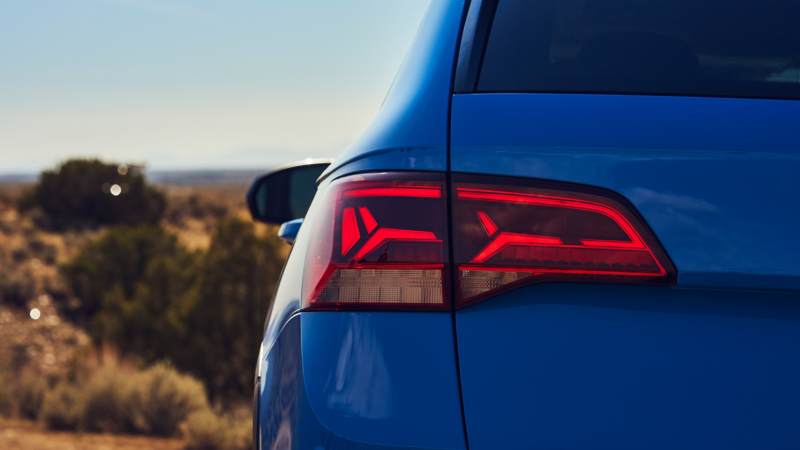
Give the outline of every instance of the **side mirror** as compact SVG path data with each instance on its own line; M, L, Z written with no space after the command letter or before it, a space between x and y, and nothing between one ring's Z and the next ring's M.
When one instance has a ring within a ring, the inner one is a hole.
M316 192L316 180L333 160L325 159L316 159L287 165L258 177L252 184L247 194L247 203L254 220L278 225L304 217L307 212Z

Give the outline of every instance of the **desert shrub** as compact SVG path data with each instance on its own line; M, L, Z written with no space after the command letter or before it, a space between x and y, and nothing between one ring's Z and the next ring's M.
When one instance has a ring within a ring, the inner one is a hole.
M85 409L84 399L81 391L75 386L65 383L59 383L55 388L45 394L41 411L39 417L47 428L51 430L77 430L81 425Z
M48 244L39 237L35 236L28 241L28 249L35 255L41 258L48 264L53 264L56 262L57 250L55 246L51 244Z
M24 261L29 257L29 253L27 249L23 248L16 248L11 251L11 255L12 259L15 263L20 263Z
M240 408L235 409L225 415L226 425L228 432L228 448L231 450L248 450L252 448L253 442L252 411L252 405L246 405Z
M214 397L231 398L248 398L252 391L252 379L256 361L253 355L257 354L262 337L263 325L280 272L282 261L279 240L272 236L257 236L253 223L230 217L218 222L212 234L211 244L200 265L196 301L187 317L187 326L190 331L192 345L186 346L180 354L174 355L177 366L195 374L205 382Z
M192 413L210 409L205 389L199 380L178 372L171 365L158 363L145 370L138 370L121 360L117 353L105 347L100 354L94 352L81 354L72 361L70 371L54 389L45 396L40 417L49 429L82 429L87 431L165 436L173 436L179 433L180 427Z
M182 427L187 450L247 450L252 448L252 432L250 422L232 414L218 415L208 409L191 414Z
M13 401L12 388L10 385L6 375L0 373L0 416L7 417L11 416L13 412Z
M24 270L11 270L0 271L0 301L8 305L16 307L24 307L26 303L34 294L36 285L36 281L32 274Z
M137 425L140 431L149 434L163 436L172 436L178 433L180 425L193 413L209 409L205 389L201 382L189 376L180 374L171 366L164 364L156 364L143 373L139 374L135 395L135 405Z
M132 296L138 282L143 275L150 261L157 256L167 256L175 254L180 251L177 238L158 226L144 225L137 227L119 226L111 228L98 239L87 244L72 261L62 267L62 275L73 294L81 300L80 312L90 317L100 309L103 297L117 288L126 299Z
M17 411L20 417L33 420L37 419L40 412L47 387L47 383L43 376L32 373L24 373L12 384L13 388L13 396Z
M58 253L57 248L53 245L49 244L44 247L41 253L42 258L46 264L51 265L55 264L57 261Z
M96 372L83 387L84 403L82 413L82 423L86 430L91 431L115 433L131 433L137 431L135 424L135 398L136 378L134 373L124 370L114 363L109 363Z
M29 249L33 252L37 254L43 251L46 245L46 244L41 238L37 236L33 236L27 243Z
M178 245L174 237L155 227L119 228L110 229L104 237L86 247L73 262L64 268L66 278L76 296L82 299L84 310L93 312L93 334L97 341L107 342L149 364L169 359L181 370L199 377L206 385L214 398L241 398L250 394L256 354L260 344L263 324L282 264L281 243L273 236L258 236L252 223L237 219L222 219L215 228L209 249L205 254L193 253Z
M97 160L72 159L65 162L54 170L43 172L34 190L27 196L21 198L18 204L23 209L38 206L47 217L51 226L56 229L70 228L123 223L132 225L158 222L167 204L164 195L146 183L144 176L140 172L129 171L122 174L117 164L107 164ZM115 196L110 191L110 186L118 185L122 192Z
M181 197L171 198L164 214L165 219L171 223L176 225L180 225L184 222L186 218L203 219L209 218L220 219L228 214L229 209L226 205L222 203L197 194L189 195L191 196L180 198Z
M208 409L192 413L183 425L182 430L185 438L187 450L221 450L225 448L227 439L226 431L219 417L212 410Z
M95 316L93 322L95 335L105 342L111 342L126 354L134 355L146 362L151 363L180 354L186 348L187 330L187 315L191 313L194 306L197 255L179 248L175 253L154 257L147 266L132 295L128 296L118 287L104 296L101 310Z

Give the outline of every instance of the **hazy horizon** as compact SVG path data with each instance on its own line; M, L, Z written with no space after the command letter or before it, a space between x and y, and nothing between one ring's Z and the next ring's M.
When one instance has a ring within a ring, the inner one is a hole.
M72 157L95 157L114 162L144 162L152 170L257 169L310 157L336 157L373 119L421 20L429 0L327 2L320 0L214 2L210 0L94 0L19 2L0 0L0 56L5 63L0 75L0 174L33 174Z

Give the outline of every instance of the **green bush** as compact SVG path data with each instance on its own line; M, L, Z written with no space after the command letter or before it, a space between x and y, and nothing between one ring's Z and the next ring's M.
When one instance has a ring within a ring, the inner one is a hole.
M81 428L85 408L84 399L79 389L67 383L60 383L53 390L46 393L44 399L40 414L40 418L48 429L53 430L68 430L73 431Z
M283 261L279 250L280 243L277 238L257 236L253 223L234 218L220 220L212 233L211 244L200 265L196 302L187 318L187 325L192 344L173 357L178 367L192 372L204 381L215 398L245 398L251 396L256 357L262 337L263 325L280 272Z
M72 159L65 162L54 170L43 172L33 192L19 201L19 207L23 209L38 206L43 211L53 228L60 229L124 223L132 225L158 222L166 206L165 196L146 183L143 175L137 172L120 170L118 164L107 164L97 160ZM110 187L116 185L122 190L118 195L112 195Z
M96 314L93 321L95 335L106 342L111 342L126 354L134 355L148 363L156 362L165 358L172 359L186 348L187 330L187 315L193 311L194 305L197 256L182 250L174 253L155 257L148 264L132 295L126 296L122 290L118 288L106 294L103 298L101 311Z
M178 244L177 239L157 226L113 227L98 240L86 246L74 260L63 268L64 275L73 292L82 302L82 310L92 315L93 335L96 341L110 343L127 355L134 355L147 365L164 360L172 361L179 370L193 374L202 380L214 398L237 399L250 395L255 361L262 335L263 324L283 261L278 239L274 236L258 236L252 223L233 218L220 220L213 231L210 247L205 254L190 252Z
M80 299L81 305L78 312L88 317L99 311L104 297L116 289L123 298L132 297L137 284L143 276L151 260L157 257L168 257L182 251L178 244L177 237L168 233L161 226L143 225L138 227L120 226L112 227L98 239L85 246L73 260L61 268L62 275L74 295Z
M178 433L181 424L193 413L209 409L205 389L201 382L193 378L179 373L170 366L163 364L157 364L138 376L135 398L135 408L137 416L137 426L140 431L146 434L164 436L172 436Z

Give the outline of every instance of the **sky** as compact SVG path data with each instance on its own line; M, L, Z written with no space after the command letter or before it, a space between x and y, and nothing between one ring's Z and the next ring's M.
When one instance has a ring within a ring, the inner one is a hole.
M422 19L428 0L0 0L0 174L38 172L70 157L96 157L113 162L145 162L149 170L218 169L255 169L312 157L336 157L365 129L377 112Z

